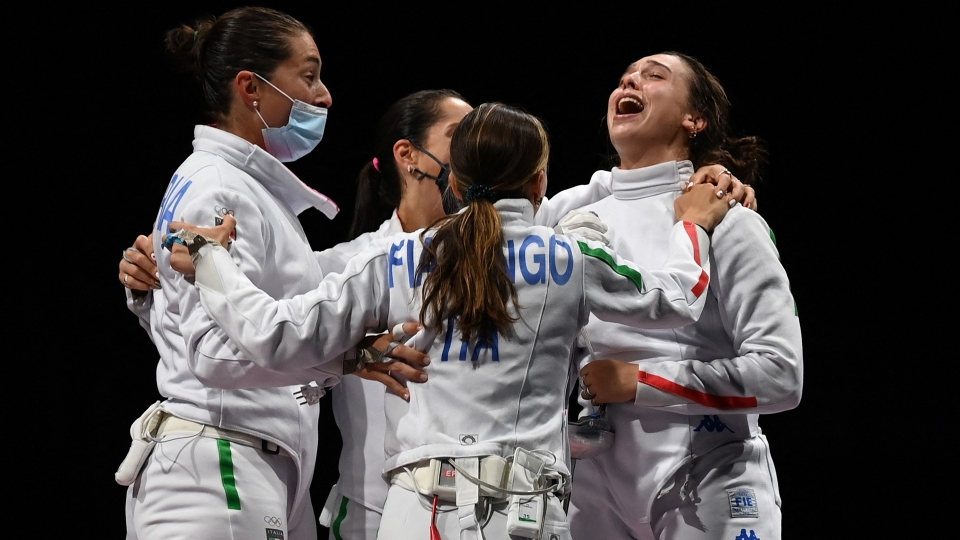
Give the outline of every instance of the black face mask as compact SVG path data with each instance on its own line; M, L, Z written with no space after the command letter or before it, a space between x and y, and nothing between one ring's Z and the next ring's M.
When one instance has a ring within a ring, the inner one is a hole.
M415 168L413 171L419 174L418 181L428 178L434 181L440 191L443 208L445 213L449 215L458 212L462 207L462 202L453 193L449 186L450 165L443 163L429 152L417 145L413 144L413 146L434 160L441 168L439 175L435 176Z

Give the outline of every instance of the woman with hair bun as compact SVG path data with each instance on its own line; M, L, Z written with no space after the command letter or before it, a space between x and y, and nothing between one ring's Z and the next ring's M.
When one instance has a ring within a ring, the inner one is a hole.
M173 174L157 215L151 250L160 262L157 288L151 296L128 299L137 308L160 354L156 383L165 400L150 407L132 426L132 448L117 473L117 482L129 486L126 509L128 538L316 539L316 524L309 493L317 452L318 407L299 403L295 394L317 397L318 390L289 385L291 380L329 385L342 375L341 365L282 374L262 369L231 342L202 309L196 287L168 267L169 252L159 249L159 240L173 221L183 220L213 226L235 216L244 221L232 241L231 255L242 273L273 298L290 298L318 287L323 273L295 215L312 206L331 218L339 211L330 199L306 186L283 165L309 153L322 138L331 95L320 79L321 59L310 30L290 16L268 8L235 8L219 17L169 31L166 46L198 77L213 124L194 128L194 151Z
M367 331L380 331L415 318L423 327L408 343L431 357L428 381L409 387L409 401L386 394L386 475L391 481L377 538L461 538L464 532L490 539L520 536L565 539L571 538L559 499L569 485L565 433L566 388L575 337L590 313L620 323L669 328L695 321L707 295L710 240L708 234L729 210L729 196L718 198L714 186L696 186L675 203L680 220L667 234L672 252L663 272L651 273L619 258L600 243L567 236L534 222L545 192L549 143L541 121L519 110L491 102L468 113L454 130L450 146L451 189L467 206L419 233L401 234L376 243L349 261L342 274L328 274L317 289L291 299L275 299L261 291L240 271L224 247L236 221L228 216L221 227L201 230L178 222L173 228L187 227L168 238L173 268L194 276L205 309L237 346L271 370L321 369Z
M574 482L570 519L574 538L773 540L780 538L781 504L770 448L758 425L758 414L790 410L799 404L803 379L801 333L795 305L769 226L758 214L739 206L732 209L712 235L710 286L703 314L697 323L672 330L631 328L591 317L585 333L592 344L591 356L583 355L580 373L585 416L597 412L596 405L606 404L606 415L616 434L610 451L579 461ZM765 153L757 138L729 135L729 101L719 81L691 56L671 52L644 57L628 67L608 101L607 126L620 160L619 167L593 175L612 182L613 195L582 209L596 213L608 226L613 250L648 268L661 268L669 252L662 235L675 224L672 208L695 166L719 162L747 183L756 181Z

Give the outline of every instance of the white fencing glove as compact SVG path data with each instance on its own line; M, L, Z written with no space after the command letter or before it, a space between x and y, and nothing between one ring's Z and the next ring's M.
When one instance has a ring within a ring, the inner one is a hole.
M606 234L608 228L595 213L577 209L570 212L560 220L558 224L554 228L556 232L566 235L576 235L589 240L603 243L603 245L609 247L610 241Z

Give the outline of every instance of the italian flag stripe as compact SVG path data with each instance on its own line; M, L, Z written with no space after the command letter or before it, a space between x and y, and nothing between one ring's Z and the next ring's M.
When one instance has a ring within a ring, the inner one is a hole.
M659 376L647 373L641 370L638 376L638 381L661 390L684 398L702 405L721 410L753 408L757 407L757 397L718 396L685 387Z
M233 510L241 510L241 505L235 479L230 442L219 438L217 441L218 446L220 470L222 482L224 487L228 509Z
M682 224L693 246L694 256L695 261L702 269L702 264L700 256L700 249L697 228L695 224L686 221ZM701 274L697 283L691 290L694 295L699 298L706 288L709 282L709 277L705 271L701 271Z
M638 292L643 293L643 282L642 277L638 272L627 266L621 265L617 265L615 259L605 250L592 248L585 243L578 241L581 252L585 255L590 256L603 261L615 272L631 280L636 285Z

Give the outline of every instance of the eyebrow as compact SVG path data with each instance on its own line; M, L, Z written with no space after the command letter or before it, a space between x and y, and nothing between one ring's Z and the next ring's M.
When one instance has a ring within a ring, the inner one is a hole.
M653 60L649 60L646 62L650 63L655 64L663 68L672 73L672 70L666 65L660 62Z
M320 59L317 57L312 56L305 59L305 62L312 62L319 66L321 65Z

